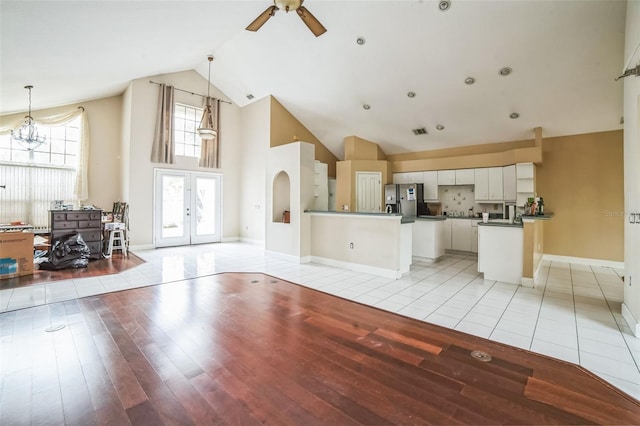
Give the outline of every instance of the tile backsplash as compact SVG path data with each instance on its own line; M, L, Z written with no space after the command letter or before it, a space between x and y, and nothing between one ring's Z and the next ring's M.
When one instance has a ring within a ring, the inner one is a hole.
M459 216L469 216L472 209L471 215L475 215L482 212L497 213L503 213L503 202L491 203L484 203L480 204L475 202L474 185L457 185L455 186L439 186L439 198L441 205L442 212L447 212L448 215Z

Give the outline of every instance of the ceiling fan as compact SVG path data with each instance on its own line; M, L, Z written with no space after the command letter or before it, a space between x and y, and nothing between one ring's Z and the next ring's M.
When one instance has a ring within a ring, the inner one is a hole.
M252 22L245 30L256 32L270 17L274 16L277 10L283 10L287 12L295 10L298 15L316 37L320 36L328 30L302 5L304 0L274 0L274 5L269 7Z

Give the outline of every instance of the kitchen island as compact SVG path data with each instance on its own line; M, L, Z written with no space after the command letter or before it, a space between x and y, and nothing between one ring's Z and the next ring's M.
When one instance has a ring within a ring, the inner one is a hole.
M543 222L552 218L551 214L537 216L523 216L522 222L510 223L506 221L478 222L478 272L484 273L484 279L526 286L533 287L538 268L541 263L543 249L542 232Z
M392 278L398 278L409 272L412 256L412 236L414 221L410 219L405 219L399 214L339 212L308 211L303 214L310 216L311 228L311 261L361 272Z
M413 233L412 246L412 252L414 257L425 258L431 260L437 259L445 254L445 224L446 216L418 216L415 220Z

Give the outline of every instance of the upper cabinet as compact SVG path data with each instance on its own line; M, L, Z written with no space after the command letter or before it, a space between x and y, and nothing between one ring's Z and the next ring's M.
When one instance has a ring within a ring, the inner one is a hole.
M474 169L460 169L455 171L455 185L473 185L475 181L475 173Z
M424 193L424 200L429 201L434 201L438 200L439 196L438 191L438 171L423 171Z
M503 167L502 171L503 175L503 192L505 201L516 201L516 169L515 165L512 165Z
M393 173L393 184L405 184L424 183L423 178L423 172L406 172L402 173Z
M503 190L503 176L502 167L493 167L488 169L489 185L489 201L501 201L504 199Z
M475 201L485 201L489 200L489 185L488 168L477 168L474 170L475 188Z
M493 167L491 168L481 168L475 169L475 201L503 201L503 182L502 167Z
M456 185L456 171L454 170L439 170L438 172L437 170L438 178L438 185Z

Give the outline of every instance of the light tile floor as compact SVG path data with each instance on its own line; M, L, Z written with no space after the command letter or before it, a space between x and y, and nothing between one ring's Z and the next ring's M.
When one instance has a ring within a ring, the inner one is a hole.
M0 312L62 301L102 293L199 277L203 280L213 274L223 272L261 272L325 292L421 320L551 356L579 364L640 400L640 338L634 337L620 314L623 297L622 271L610 268L558 262L545 262L534 289L484 279L477 271L477 256L469 254L448 254L435 263L415 261L409 274L397 280L312 263L300 264L265 254L263 248L241 243L226 243L135 252L147 262L117 275L51 282L17 289L0 291Z

